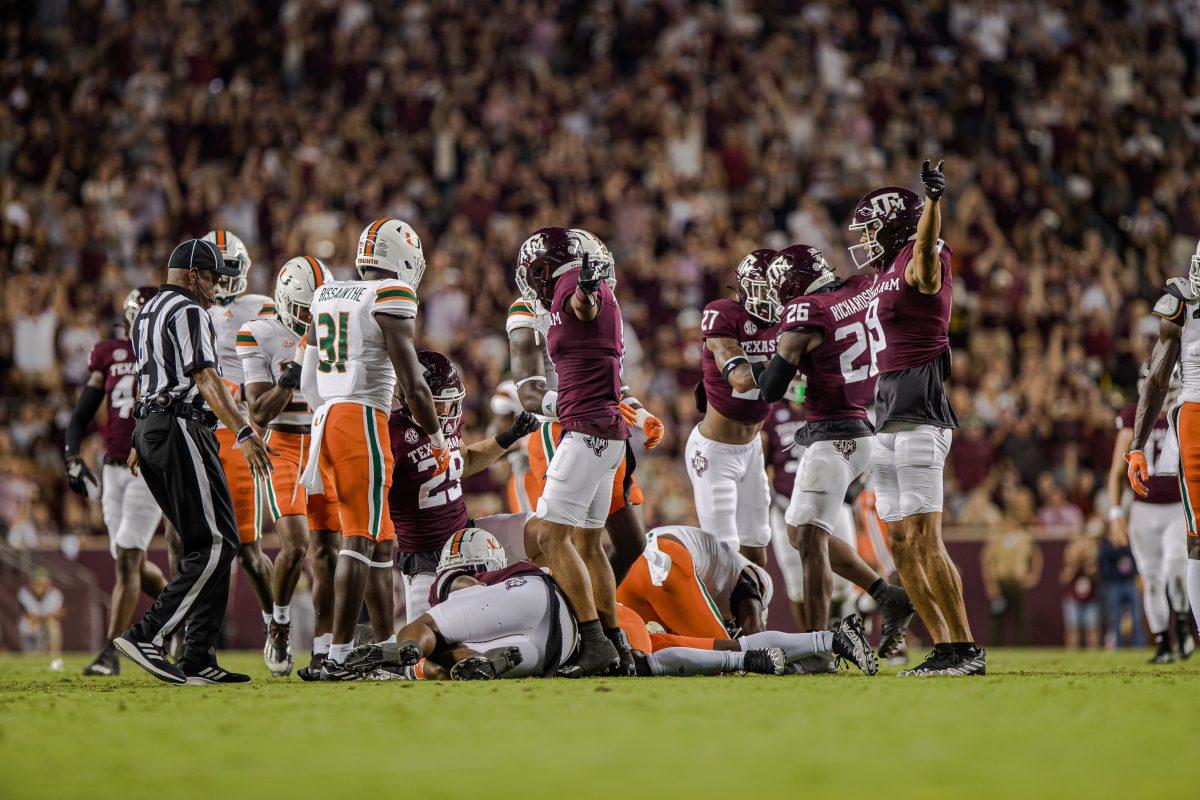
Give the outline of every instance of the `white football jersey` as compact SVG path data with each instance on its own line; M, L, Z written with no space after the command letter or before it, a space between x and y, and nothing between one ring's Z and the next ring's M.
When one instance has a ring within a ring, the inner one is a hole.
M691 555L697 576L703 584L709 597L717 606L723 618L728 619L732 617L729 601L732 592L742 571L751 562L731 547L697 527L672 525L656 527L647 533L648 549L657 549L656 539L666 534L683 544Z
M532 329L535 333L535 342L544 349L547 341L547 336L550 326L550 315L541 308L540 304L532 303L519 295L510 306L506 320L506 334L511 337L513 332L520 329ZM553 364L545 356L546 384L547 388L552 389L557 388L557 380Z
M241 389L244 379L242 364L237 352L237 335L244 323L262 316L271 316L275 314L275 303L267 296L256 294L243 294L232 299L226 304L214 304L208 310L215 328L215 349L222 376L232 392L236 386L235 400L245 415L246 409ZM219 427L225 426L218 422Z
M237 346L244 373L244 384L265 383L273 384L280 378L282 365L290 361L302 364L302 352L299 348L305 336L288 327L277 315L255 319L246 323L238 333ZM306 426L311 424L312 412L298 387L289 403L272 421L279 424Z
M391 278L377 281L336 281L325 284L316 291L310 308L318 355L317 369L318 393L325 402L356 402L388 413L391 409L396 377L381 329L374 318L380 314L408 318L416 318L418 301L415 289L402 280Z
M1187 282L1181 279L1172 279L1167 282L1166 290L1154 306L1153 312L1162 318L1179 325L1182 329L1180 358L1182 389L1177 402L1200 402L1200 321L1194 317L1200 310L1200 299L1188 299L1190 293L1185 289Z

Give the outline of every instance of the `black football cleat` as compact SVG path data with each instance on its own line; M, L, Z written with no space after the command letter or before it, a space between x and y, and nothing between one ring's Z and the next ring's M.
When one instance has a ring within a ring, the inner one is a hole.
M113 644L118 652L158 679L176 685L184 685L187 681L187 676L174 664L169 661L163 649L150 642L146 642L136 639L128 632L113 640Z
M1195 649L1195 638L1192 632L1191 622L1188 618L1188 612L1176 615L1176 633L1177 653L1179 660L1186 660L1190 658Z
M340 664L327 657L318 671L318 680L326 682L344 682L366 680L368 674L373 670L369 669L357 670L347 668L344 664Z
M114 676L120 674L120 659L116 650L111 641L81 673L85 676Z
M968 649L957 653L955 662L944 669L941 674L948 676L986 676L986 653L982 648L973 645Z
M231 672L214 663L206 665L181 665L181 671L186 675L186 685L225 685L249 683L252 679L249 675Z
M598 639L591 644L581 643L580 653L572 666L577 668L580 677L616 673L621 667L621 657L616 648L608 638Z
M625 677L636 676L637 672L636 666L628 639L623 629L617 628L613 631L606 632L606 636L616 649L619 657L619 662L616 668L603 674L614 677Z
M868 676L875 676L878 671L878 661L869 644L861 618L857 614L852 614L838 621L831 627L832 639L832 649L835 656L852 663Z
M344 665L345 669L361 672L366 672L381 668L392 669L415 665L424 657L419 646L415 641L404 641L402 642L378 643L365 644L355 647L347 656Z
M885 587L877 601L882 616L881 637L878 652L879 659L888 659L897 654L904 645L907 628L915 614L915 610L906 592L902 587L890 584Z
M782 649L772 648L746 650L743 662L743 671L747 673L770 675L783 675L787 665L786 658Z
M1175 658L1166 636L1164 635L1158 645L1155 653L1148 662L1151 664L1170 664L1174 662Z
M917 677L934 675L938 674L955 660L952 648L947 644L935 644L934 649L928 653L925 659L915 667L897 673L898 678L912 676Z
M469 657L454 664L450 671L450 680L457 681L490 680L501 677L522 663L523 657L518 647L502 647L486 651L482 656Z
M796 660L787 665L784 674L837 674L839 671L836 658L830 654L813 654Z

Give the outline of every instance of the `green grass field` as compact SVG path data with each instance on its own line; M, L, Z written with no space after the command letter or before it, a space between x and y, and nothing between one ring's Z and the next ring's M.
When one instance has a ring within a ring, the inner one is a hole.
M1007 650L991 652L988 678L907 680L883 673L872 679L853 672L824 677L511 681L471 684L360 683L315 685L268 677L257 653L225 654L227 665L254 673L252 685L226 688L166 686L125 663L120 678L87 680L77 675L86 658L67 658L67 674L49 673L44 658L0 658L0 798L193 798L405 797L570 798L979 797L1196 798L1195 754L1200 728L1200 659L1155 669L1143 663L1146 653L1094 654Z

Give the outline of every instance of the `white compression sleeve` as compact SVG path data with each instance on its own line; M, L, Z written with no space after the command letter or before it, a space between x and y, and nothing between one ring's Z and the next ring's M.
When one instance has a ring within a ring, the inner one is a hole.
M646 655L647 661L652 675L684 677L714 675L742 670L745 653L741 651L717 651L683 647L671 647Z
M1200 625L1200 560L1189 559L1187 563L1186 576L1187 592L1193 615L1199 627Z
M738 638L743 650L768 648L775 647L782 649L789 663L811 655L832 653L832 633L828 631L796 634L773 631L765 631Z
M314 412L323 405L323 400L320 396L318 389L317 371L319 356L316 346L307 346L304 351L301 376L301 392L309 406Z

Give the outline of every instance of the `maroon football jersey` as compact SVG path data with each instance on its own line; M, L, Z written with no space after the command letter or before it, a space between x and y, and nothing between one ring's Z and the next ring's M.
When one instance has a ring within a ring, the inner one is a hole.
M910 242L896 255L889 268L876 274L874 286L877 310L872 321L881 325L886 337L886 346L878 354L878 370L885 373L916 367L931 361L949 348L948 331L952 301L951 247L943 242L939 254L942 273L942 287L936 295L925 295L905 281L905 271L912 258L914 243Z
M500 569L482 573L471 576L482 584L490 586L500 584L510 580L520 581L522 586L529 576L539 578L548 578L547 574L535 565L527 560L520 560ZM431 607L438 604L446 599L454 579L463 574L469 574L462 570L453 569L440 574L434 582L430 589L429 602Z
M131 342L127 339L111 339L97 343L89 355L88 368L92 371L98 371L104 374L104 388L108 411L103 433L107 458L123 461L127 459L132 447L132 437L135 423L134 410L137 382L137 377Z
M461 428L445 437L452 457L446 471L435 476L436 465L429 437L414 421L401 411L394 411L389 418L389 428L394 467L389 496L389 512L395 527L397 546L401 552L414 553L440 550L453 533L467 526L468 514L461 484L464 462L460 452Z
M595 320L586 323L577 318L570 306L570 299L578 284L580 270L574 269L558 278L550 311L550 326L547 335L547 353L555 369L558 381L557 411L559 420L565 430L616 440L630 439L630 432L618 409L624 348L621 311L611 289L605 281L601 281L599 290L600 310Z
M805 426L803 407L784 401L775 404L766 417L763 429L766 435L765 456L773 468L773 478L772 483L774 492L781 497L790 498L800 457L804 448L795 444L797 432Z
M751 362L769 361L776 351L776 328L755 318L734 300L721 299L706 304L701 320L701 332L705 340L712 338L728 338L737 341ZM712 351L705 345L702 355L703 383L707 401L716 411L728 418L747 423L761 423L767 415L770 404L759 400L757 389L741 397L725 379Z
M809 329L823 333L822 343L801 358L800 370L807 378L805 401L805 444L826 439L839 439L871 435L871 430L867 422L866 406L873 401L878 371L876 365L878 338L867 324L867 311L873 295L872 279L864 275L853 275L833 290L795 297L785 305L781 315L780 334Z
M1178 465L1178 450L1169 430L1169 425L1165 415L1160 414L1143 449L1146 458L1149 476L1145 483L1150 493L1145 497L1134 497L1139 501L1160 504L1180 503L1181 499L1177 475ZM1137 404L1130 404L1122 408L1116 419L1116 430L1127 428L1133 429ZM1165 475L1164 470L1173 470Z

